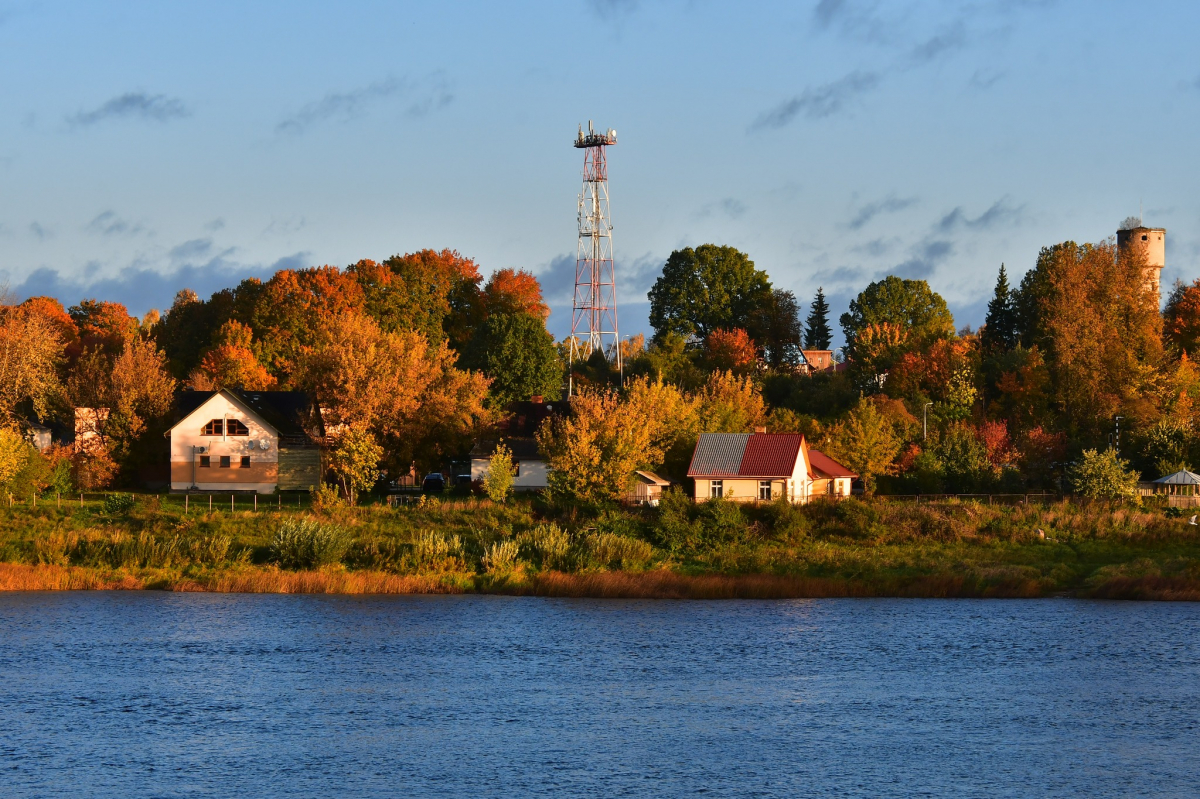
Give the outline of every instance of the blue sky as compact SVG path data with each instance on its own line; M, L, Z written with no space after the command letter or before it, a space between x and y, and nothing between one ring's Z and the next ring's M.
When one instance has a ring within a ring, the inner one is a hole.
M806 303L822 284L837 315L865 284L888 273L927 279L949 302L960 325L979 325L1001 261L1016 278L1033 265L1039 248L1067 239L1101 241L1142 204L1146 223L1169 228L1165 282L1200 275L1200 222L1194 133L1200 126L1200 7L1193 3L1024 1L716 3L699 0L564 0L542 3L14 3L0 6L0 249L0 274L19 295L50 293L70 304L87 295L125 301L135 313L166 307L177 288L211 291L283 266L338 265L428 247L451 247L477 259L485 271L516 266L540 274L554 311L549 327L560 336L568 325L581 154L570 145L578 123L617 128L621 142L610 150L610 186L623 334L646 328L646 291L672 249L709 242L735 245Z

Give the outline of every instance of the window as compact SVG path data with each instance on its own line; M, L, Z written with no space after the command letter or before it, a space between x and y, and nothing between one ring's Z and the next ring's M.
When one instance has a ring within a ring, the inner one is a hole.
M220 468L230 468L231 464L231 456L220 456Z
M240 462L240 468L247 469L245 468L250 468L251 462L250 456L242 456Z
M210 456L206 455L200 456L200 461L199 466L202 468L210 468Z
M229 419L226 421L227 431L227 435L232 436L249 436L249 428L237 419Z
M712 480L710 483L710 498L723 498L723 480Z
M759 481L759 500L770 500L772 497L772 484L770 480Z
M224 427L223 419L214 419L205 425L202 431L202 435L211 436L219 436L223 435Z

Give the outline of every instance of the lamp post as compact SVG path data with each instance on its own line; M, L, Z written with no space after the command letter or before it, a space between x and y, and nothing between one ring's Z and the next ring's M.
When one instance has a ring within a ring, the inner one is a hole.
M923 441L927 440L927 411L930 406L934 403L930 402L926 402L923 408Z
M1120 426L1119 424L1123 417L1118 415L1114 417L1114 445L1116 453L1119 457L1120 447Z

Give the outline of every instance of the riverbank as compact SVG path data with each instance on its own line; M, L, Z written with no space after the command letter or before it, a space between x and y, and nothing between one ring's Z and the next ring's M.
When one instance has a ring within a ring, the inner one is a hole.
M920 504L852 500L804 507L666 504L660 509L562 512L525 500L502 505L473 500L397 509L376 506L325 511L275 509L186 513L153 497L139 497L129 506L18 507L0 512L0 590L139 590L362 594L481 593L573 597L689 598L916 597L1040 597L1060 595L1129 599L1200 600L1200 528L1161 512L1122 507L1055 505L1006 507L967 502ZM271 541L283 524L304 519L314 522L340 539L336 554L324 563L284 569Z

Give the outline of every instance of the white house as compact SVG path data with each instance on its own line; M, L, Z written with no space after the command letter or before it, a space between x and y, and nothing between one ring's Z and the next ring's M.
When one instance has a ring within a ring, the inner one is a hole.
M544 457L539 453L536 440L523 438L504 439L503 444L511 450L515 470L513 486L514 490L531 491L545 489L548 485L549 468ZM483 480L487 474L491 458L500 442L494 441L478 441L471 451L471 479L473 483Z
M803 435L757 432L753 434L702 434L695 448L688 474L694 481L694 496L697 501L718 498L740 501L770 501L784 497L791 503L802 504L817 496L842 497L851 495L851 482L856 476L846 467L820 452L809 449Z
M166 434L170 442L171 491L251 491L270 494L276 490L305 490L319 483L321 476L320 450L306 432L305 423L310 420L311 406L303 392L247 392L224 389L214 392L182 392L176 401L180 419Z

